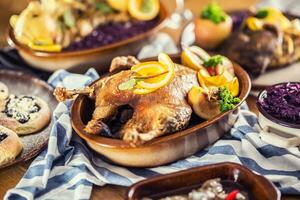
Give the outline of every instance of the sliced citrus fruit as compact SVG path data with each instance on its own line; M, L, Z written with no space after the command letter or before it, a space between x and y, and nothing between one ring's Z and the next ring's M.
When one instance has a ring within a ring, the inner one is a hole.
M248 17L246 21L246 23L249 29L254 30L252 31L261 30L263 26L263 22L261 20L254 17Z
M137 88L133 90L133 93L142 95L143 94L147 94L152 92L156 90L157 89L149 89L141 88Z
M107 0L108 3L113 9L124 12L127 11L128 4L128 0Z
M187 48L183 50L181 54L181 58L182 62L183 65L188 67L197 71L204 68L202 65L203 61L203 60L200 59L197 55L192 52Z
M137 78L139 76L149 76L162 73L162 72L166 71L164 66L160 63L156 61L148 61L150 62L145 62L134 65L131 69L131 71L135 72L137 74Z
M128 10L131 16L139 20L150 20L154 18L158 15L160 9L160 5L159 0L129 0L128 5Z
M206 51L201 48L197 46L192 46L188 48L190 49L189 50L195 54L199 57L204 61L209 59L210 57L210 56Z
M152 78L148 78L138 82L137 85L145 89L157 89L162 87L169 83L172 79L175 73L174 70L174 64L170 57L166 54L162 53L158 55L158 62L163 66L161 70L161 72L167 72Z
M239 94L239 82L237 78L238 77L234 77L231 82L228 83L228 88L232 95L233 96L235 97L236 96Z
M228 81L225 77L224 75L217 75L215 76L207 77L205 78L205 82L207 86L217 86L217 87L221 86L226 85L226 84Z
M205 79L210 76L208 72L205 70L200 70L197 74L199 83L201 87L205 88L207 87L206 84Z
M49 45L36 45L30 42L29 44L28 42L28 46L32 49L40 51L55 52L60 52L62 48L62 46L57 44Z

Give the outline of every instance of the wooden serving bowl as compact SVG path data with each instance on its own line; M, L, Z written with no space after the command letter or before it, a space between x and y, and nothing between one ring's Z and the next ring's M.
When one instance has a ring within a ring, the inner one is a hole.
M239 97L241 101L234 109L220 114L210 120L204 121L197 117L193 116L187 129L175 133L162 136L137 147L132 147L127 143L120 139L113 139L95 135L88 134L84 130L85 125L91 118L92 113L94 109L94 101L91 101L87 96L79 95L74 101L71 112L72 124L73 128L81 138L83 138L92 149L101 154L113 162L121 165L133 167L151 167L166 164L191 155L208 145L213 143L230 130L234 122L232 115L229 115L235 110L244 102L249 93L251 86L250 78L246 72L238 65L234 63L234 69L240 84L240 93ZM174 62L181 63L180 56L177 55L170 56ZM154 60L157 58L150 58L149 60Z
M155 177L141 181L131 186L127 194L127 200L138 200L147 197L153 199L158 199L173 195L187 194L194 189L201 187L201 184L207 180L216 178L220 178L224 181L230 181L234 182L235 176L237 176L236 183L246 189L252 200L280 200L280 193L271 182L264 177L253 172L240 164L225 162L226 163L215 164L193 168L186 170L165 175Z
M87 70L87 68L94 67L100 72L108 71L106 67L114 57L124 55L136 55L145 44L148 38L152 36L157 32L162 29L166 20L168 16L167 10L163 3L160 3L160 11L159 16L160 18L158 24L153 28L145 32L124 40L119 41L111 44L89 49L79 50L74 51L52 52L48 52L32 50L27 46L17 41L14 34L13 30L10 26L8 33L7 40L9 45L17 49L19 53L26 63L36 68L47 71L51 72L60 69L68 69L72 71L79 72L83 72Z

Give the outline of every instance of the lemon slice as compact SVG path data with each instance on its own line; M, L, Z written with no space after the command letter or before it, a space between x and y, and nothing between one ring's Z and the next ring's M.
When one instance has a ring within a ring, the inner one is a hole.
M208 72L205 70L200 70L197 74L199 83L202 88L207 88L205 81L206 78L210 76Z
M181 54L181 58L182 62L183 65L188 67L197 71L204 68L203 65L202 67L203 62L197 55L192 52L187 48L183 50Z
M209 59L210 57L210 56L206 51L201 48L197 46L193 46L189 47L189 50L195 54L201 59L204 61Z
M155 67L162 66L159 73L165 72L167 72L152 78L148 78L137 83L137 86L143 89L145 89L154 90L162 87L168 84L172 79L175 73L174 70L174 64L170 57L166 54L162 53L158 55L158 64L152 66L157 66ZM142 68L141 70L134 68L135 72L139 72L139 74L144 75L146 74L149 75L148 72L145 72L147 68L147 70L151 71L150 69L143 66L144 70ZM156 69L156 72L158 72L158 69Z
M228 84L230 80L229 80L225 77L224 73L219 75L211 76L209 74L206 70L200 70L197 75L198 76L198 80L201 87L205 88L210 87L220 87Z
M228 88L234 98L235 97L239 94L239 82L237 78L238 77L234 77L231 82L228 83Z
M165 71L165 70L164 66L160 63L156 61L148 61L150 62L145 62L134 65L131 69L131 71L135 72L137 74L137 78L139 76L149 76L157 74L159 74Z
M131 16L139 20L150 20L154 18L158 15L160 8L159 0L129 0L128 5L128 10Z
M60 52L62 48L62 46L57 44L49 45L36 45L30 42L28 45L31 49L40 51L55 52Z
M107 0L108 3L113 9L124 12L127 11L128 4L128 0Z

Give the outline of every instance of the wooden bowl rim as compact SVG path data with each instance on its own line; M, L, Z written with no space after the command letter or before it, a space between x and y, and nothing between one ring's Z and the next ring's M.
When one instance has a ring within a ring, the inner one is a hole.
M188 169L168 174L161 175L149 178L138 182L132 185L129 189L126 196L127 200L133 200L133 196L135 192L139 190L139 187L146 184L150 184L159 183L159 182L167 179L170 180L175 177L191 175L198 172L199 171L205 171L211 169L216 169L225 167L228 171L232 168L237 169L242 173L248 174L252 175L253 179L257 178L258 182L263 185L269 189L268 191L271 192L275 192L278 200L281 198L281 194L279 190L275 187L273 183L263 176L255 172L240 164L231 162L220 162L222 163L211 164L203 166L195 167Z
M157 32L163 28L167 19L169 15L169 13L167 10L165 5L160 1L160 11L159 16L160 18L158 24L154 27L145 32L141 33L129 38L110 44L98 47L85 49L81 50L66 51L58 52L52 52L40 51L34 50L23 44L18 41L15 37L12 27L10 26L8 30L7 37L7 41L10 46L14 47L19 50L36 57L65 57L80 56L95 53L104 51L123 46L130 43L135 42L153 34Z
M88 97L83 95L79 95L74 101L71 110L71 119L72 125L75 131L78 135L89 143L93 143L93 145L98 145L103 147L112 148L132 149L133 148L144 148L164 142L171 140L176 140L186 136L199 130L212 125L231 113L239 107L246 99L250 92L251 87L251 83L250 78L246 71L238 64L234 63L234 68L236 75L239 80L240 84L240 93L239 98L242 100L235 107L235 108L226 112L221 113L215 117L209 120L207 120L184 130L174 133L162 136L154 139L140 146L134 147L124 141L120 139L116 139L108 138L96 135L92 135L85 132L84 129L85 126L81 119L80 114L80 109L83 103L83 99ZM181 54L174 54L169 56L173 59L179 59ZM158 58L154 57L145 59L146 60L155 60ZM91 85L99 80L94 81ZM104 76L100 77L103 78Z

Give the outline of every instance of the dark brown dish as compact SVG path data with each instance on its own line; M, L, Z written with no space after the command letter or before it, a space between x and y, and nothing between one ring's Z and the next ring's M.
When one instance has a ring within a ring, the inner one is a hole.
M33 95L37 96L41 98L47 102L52 112L56 108L57 102L52 94L52 88L45 82L28 74L23 73L9 70L0 70L0 80L8 86L9 90L18 95ZM22 136L20 138L23 144L23 150L21 154L14 160L7 164L0 167L3 168L14 164L20 162L26 161L34 157L40 153L46 145L47 145L51 128L53 124L53 119L45 128L38 132L33 134Z
M203 182L210 179L221 178L221 181L235 183L246 190L249 195L249 199L254 200L279 200L281 195L279 191L274 186L272 183L262 176L254 173L242 165L226 162L227 163L214 164L190 169L183 171L155 177L134 184L129 190L127 194L127 200L136 200L145 198L158 199L169 196L176 195L185 194L192 190L200 187Z
M234 63L234 68L236 75L240 83L240 96L241 102L235 106L233 110L224 112L209 120L205 121L193 115L189 125L185 130L159 137L152 140L144 144L135 147L122 140L109 138L90 134L85 131L85 127L87 123L91 118L92 111L94 110L94 102L84 95L79 95L74 101L71 114L73 127L80 137L84 139L91 148L103 155L113 162L122 165L136 167L147 167L156 166L172 162L181 158L189 156L208 145L213 143L226 133L232 126L230 114L231 113L238 108L248 95L251 87L250 79L246 72L238 65ZM178 55L170 56L174 62L181 63L180 56ZM150 58L153 60L157 58Z
M288 65L294 63L299 60L298 45L299 47L298 36L293 36L293 53L287 53L283 49L282 55L278 56L274 49L280 49L278 48L286 49L286 42L284 42L280 45L277 44L280 36L277 35L283 35L282 31L271 25L265 27L264 30L256 31L250 31L242 26L245 24L245 20L248 16L252 16L251 12L247 10L240 10L238 11L230 11L228 12L232 19L233 23L233 30L230 36L220 45L212 50L213 51L220 52L227 57L243 66L253 77L253 81L260 75L280 69L280 70L284 69ZM195 44L195 35L194 31L195 27L195 23L191 21L183 30L181 37L181 48ZM298 16L287 13L283 13L287 18L291 20L300 18ZM260 80L260 83L254 84L253 87L264 87L271 84L262 85ZM284 37L290 37L289 35L284 33Z

